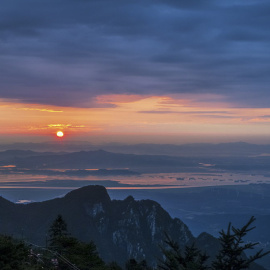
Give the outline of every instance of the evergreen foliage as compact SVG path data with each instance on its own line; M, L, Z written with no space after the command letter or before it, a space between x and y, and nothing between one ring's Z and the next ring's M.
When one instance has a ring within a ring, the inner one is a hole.
M116 262L112 262L108 264L108 270L122 270L122 269Z
M150 270L153 269L148 266L146 261L144 260L140 261L142 262L137 262L135 259L132 259L128 260L126 264L126 268L124 269L129 270Z
M247 269L250 267L251 263L258 259L259 259L270 253L270 251L263 253L262 249L252 256L247 257L244 255L244 251L254 248L259 243L244 243L243 237L250 231L256 227L250 227L255 220L256 219L252 216L248 222L242 228L238 229L234 227L229 223L227 231L222 230L220 233L220 237L219 239L222 247L220 251L215 260L212 264L212 269L229 270L233 269L234 270Z
M195 247L194 244L190 246L186 246L184 252L181 250L178 243L174 241L165 233L165 237L166 237L165 243L167 244L168 248L162 248L162 251L165 257L165 260L159 265L159 269L166 270L206 270L210 268L205 264L208 258L208 257Z
M62 249L62 238L64 238L68 236L67 224L66 223L61 215L58 215L56 219L55 219L50 227L49 232L49 241L50 247L60 253L61 253Z
M7 236L1 236L0 239L0 269L4 270L19 269L17 270L23 269L26 262L27 254L28 256L27 250L24 246L23 243L15 241L11 237Z
M166 270L215 270L235 270L248 269L253 262L265 256L270 253L270 251L264 253L262 249L252 256L246 257L244 252L247 250L252 249L259 243L244 243L243 237L250 231L256 227L250 227L255 220L256 219L252 216L245 226L239 229L234 227L229 223L227 231L221 230L219 240L221 245L221 249L215 259L209 267L206 263L208 256L204 255L194 245L190 246L186 246L184 253L180 248L178 243L174 241L166 234L166 238L165 242L169 248L161 248L165 259L159 267L159 269Z
M91 269L95 270L101 269L99 270L106 269L105 264L98 254L96 248L95 244L92 242L88 243L84 243L79 241L75 238L70 236L66 236L60 238L59 242L61 246L62 250L61 256L69 261L81 270L86 270ZM66 270L70 269L68 265L64 261L59 260L59 266L61 270Z
M39 270L43 269L50 270L54 269L65 270L75 269L86 270L121 270L122 268L115 262L106 265L100 257L93 242L88 243L84 243L69 235L67 230L67 226L63 218L59 215L50 228L50 243L54 249L48 249L36 247L30 247L23 242L16 240L9 236L0 236L0 270ZM227 231L221 230L219 239L221 248L215 260L211 263L207 264L208 257L193 245L186 246L184 250L181 250L178 243L174 241L166 234L165 245L167 246L162 248L164 259L157 268L161 270L234 270L249 269L252 263L257 260L270 253L262 250L249 257L245 256L244 251L254 248L258 243L244 243L243 238L249 232L255 228L251 224L256 220L252 216L249 221L242 228L238 229L234 227L229 223ZM154 268L148 266L145 260L138 262L134 259L129 259L125 266L125 270L150 270Z
M56 251L56 255L60 254L60 258L65 259L77 267L81 270L96 269L105 269L105 264L99 256L94 242L86 243L81 242L75 238L70 236L67 229L67 225L62 216L58 215L56 219L53 222L49 230L50 242L50 248ZM65 261L60 259L58 267L62 270L67 270L71 268Z
M0 269L3 270L39 270L43 269L43 268L35 262L37 261L33 259L29 251L29 248L21 241L16 240L9 236L4 235L0 235Z

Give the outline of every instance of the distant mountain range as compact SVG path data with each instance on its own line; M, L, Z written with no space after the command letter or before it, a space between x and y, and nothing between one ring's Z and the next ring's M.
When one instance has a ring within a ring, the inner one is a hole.
M265 174L269 172L270 155L234 156L199 156L195 157L187 156L146 155L128 154L110 152L102 150L86 151L74 152L70 153L62 152L57 153L51 152L38 152L18 150L7 150L0 153L0 167L2 174L4 170L3 166L8 166L13 165L13 170L11 166L8 172L17 171L23 169L27 169L26 173L31 173L36 174L38 169L43 174L45 170L54 169L78 170L97 169L101 169L104 171L94 172L86 171L66 172L66 175L76 175L80 176L95 175L124 175L140 173L155 173L178 172L207 172L215 170L230 171L260 171ZM57 173L47 171L48 175L54 175ZM118 171L109 171L113 169ZM33 172L28 170L34 170Z
M139 260L145 259L151 264L157 263L157 259L161 257L160 245L163 245L164 235L165 231L176 241L182 246L196 242L198 247L205 250L212 256L216 253L219 245L216 239L208 234L204 233L196 238L192 235L187 226L180 220L176 218L172 219L166 211L156 202L149 200L136 201L130 196L121 201L117 200L111 200L105 188L101 186L87 186L68 193L65 197L38 203L32 203L24 205L11 203L0 196L0 214L1 218L0 227L0 233L13 235L15 237L25 239L30 242L41 245L45 245L46 243L48 229L58 214L61 214L68 225L68 229L73 236L83 241L88 241L93 240L96 244L100 253L101 257L107 261L116 261L123 265L127 259L132 258ZM264 269L258 266L255 266L251 269Z
M22 150L29 150L43 152L54 152L65 151L69 152L88 151L95 151L101 149L112 152L129 154L148 155L158 155L181 156L235 156L240 157L252 155L257 155L270 154L270 144L264 145L252 144L243 142L225 143L214 144L208 143L199 143L178 145L170 144L138 144L128 145L115 143L111 143L99 145L95 145L88 142L61 141L61 143L57 142L35 143L24 143L4 144L0 145L0 151L11 150L15 149Z
M142 155L114 153L102 150L90 151L84 151L69 153L41 153L29 151L25 151L25 154L22 150L18 151L14 150L12 151L5 151L0 153L0 165L5 166L14 165L18 168L37 169L106 169L110 168L117 169L130 168L134 169L143 168L157 168L161 167L165 168L180 167L195 167L199 164L191 158L176 157L155 155Z

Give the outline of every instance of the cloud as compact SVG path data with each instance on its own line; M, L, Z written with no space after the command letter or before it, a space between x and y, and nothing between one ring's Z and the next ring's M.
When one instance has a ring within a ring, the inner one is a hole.
M47 109L41 108L30 108L24 107L26 108L18 108L18 110L33 111L49 112L50 113L61 113L64 111L60 110Z
M196 114L200 115L209 114L226 114L229 112L225 111L162 111L155 110L153 111L139 111L138 113L155 114L169 114L173 113L182 114Z
M270 37L268 33L270 4L268 1L236 1L230 0L226 1L140 0L123 1L119 0L110 1L106 0L79 1L71 0L47 1L26 0L22 3L18 0L3 0L1 4L0 17L0 68L1 72L0 89L0 98L17 99L25 103L80 107L113 107L113 104L96 102L99 95L164 95L169 96L175 94L215 94L222 95L226 101L245 107L269 107L270 97L269 93Z
M66 129L73 130L78 130L90 128L88 127L84 125L80 125L64 124L47 124L49 125L42 126L38 126L32 127L34 126L29 127L29 130L39 130L56 129L61 129L68 130ZM93 130L96 128L91 128Z

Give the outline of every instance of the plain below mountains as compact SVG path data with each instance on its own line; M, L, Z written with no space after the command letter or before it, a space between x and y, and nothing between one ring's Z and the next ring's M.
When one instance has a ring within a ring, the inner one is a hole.
M234 156L226 157L199 157L201 156L194 157L186 156L188 157L157 155L143 155L115 153L102 150L90 151L84 151L68 153L63 152L57 153L47 152L41 153L31 151L11 150L0 152L0 165L2 173L6 171L14 172L25 169L30 170L71 169L83 170L92 169L115 170L119 170L119 174L145 173L178 172L198 172L229 171L250 172L254 171L269 175L269 168L270 156L266 155L260 156L256 156L238 157ZM89 170L88 172L79 172L82 174L90 174Z
M69 153L40 153L28 151L24 156L22 151L18 151L18 156L15 150L12 157L10 151L5 151L0 154L1 161L0 162L0 166L8 166L12 165L19 169L21 168L34 169L109 169L125 169L130 168L132 169L170 167L168 168L187 167L195 167L199 164L191 158L184 158L167 156L147 155L123 154L114 153L101 150L95 151L84 151Z

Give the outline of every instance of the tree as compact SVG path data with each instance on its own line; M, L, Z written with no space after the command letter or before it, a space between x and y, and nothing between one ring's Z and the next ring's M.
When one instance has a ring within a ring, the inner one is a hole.
M89 243L84 243L73 237L69 234L67 229L67 225L61 215L58 215L50 227L49 232L49 236L50 248L55 251L55 255L58 259L59 263L59 269L63 270L70 269L70 265L74 265L81 270L96 269L100 270L105 269L105 264L99 256L95 245L92 241Z
M153 269L148 266L146 261L144 260L143 260L140 262L138 262L134 259L129 259L126 264L125 266L126 270L149 270Z
M26 248L22 242L18 242L13 239L9 236L1 236L0 239L0 269L24 269L24 265L25 265L28 253L27 249Z
M117 264L118 263L114 261L110 263L109 263L107 267L108 270L122 270L122 268Z
M270 253L270 251L263 253L263 249L262 249L252 256L246 257L244 251L254 248L259 243L244 243L243 238L247 233L255 228L250 225L256 220L253 215L248 222L242 228L238 229L234 227L229 222L228 228L226 233L223 229L220 233L220 238L219 238L221 245L221 249L218 254L215 260L212 264L212 269L229 270L234 270L247 269L250 267L251 263L258 259L259 259Z
M62 252L61 256L66 259L74 265L75 265L81 270L86 270L90 269L95 270L100 270L105 269L105 264L101 258L100 258L96 248L96 246L93 242L87 243L80 242L80 241L73 237L69 236L65 236L60 238L60 244L62 248ZM59 262L60 269L70 269L66 264L60 261Z
M60 214L59 214L50 227L49 232L49 243L51 248L61 253L62 249L61 243L61 239L67 236L68 236L67 224L66 223Z
M42 265L38 264L35 258L31 255L30 248L23 242L15 239L10 236L2 235L0 235L0 269L3 270L39 270L43 269Z
M163 256L164 254L165 260L159 265L159 269L166 270L205 270L210 268L205 264L208 258L208 257L195 247L194 244L190 246L186 246L184 252L182 252L177 242L173 241L166 233L165 235L166 238L165 243L167 244L168 248L162 248Z
M264 253L262 249L252 256L247 257L244 252L255 247L259 243L244 243L243 238L247 233L256 227L250 227L255 220L256 219L252 216L245 226L239 229L234 227L229 223L227 231L221 230L219 241L221 245L221 248L216 258L212 263L210 267L206 265L207 256L203 254L193 245L189 247L186 245L184 253L180 249L178 243L170 239L167 234L165 242L169 248L163 248L162 251L165 259L158 268L165 270L204 270L208 269L217 270L235 270L248 269L252 263L270 253L270 251Z

